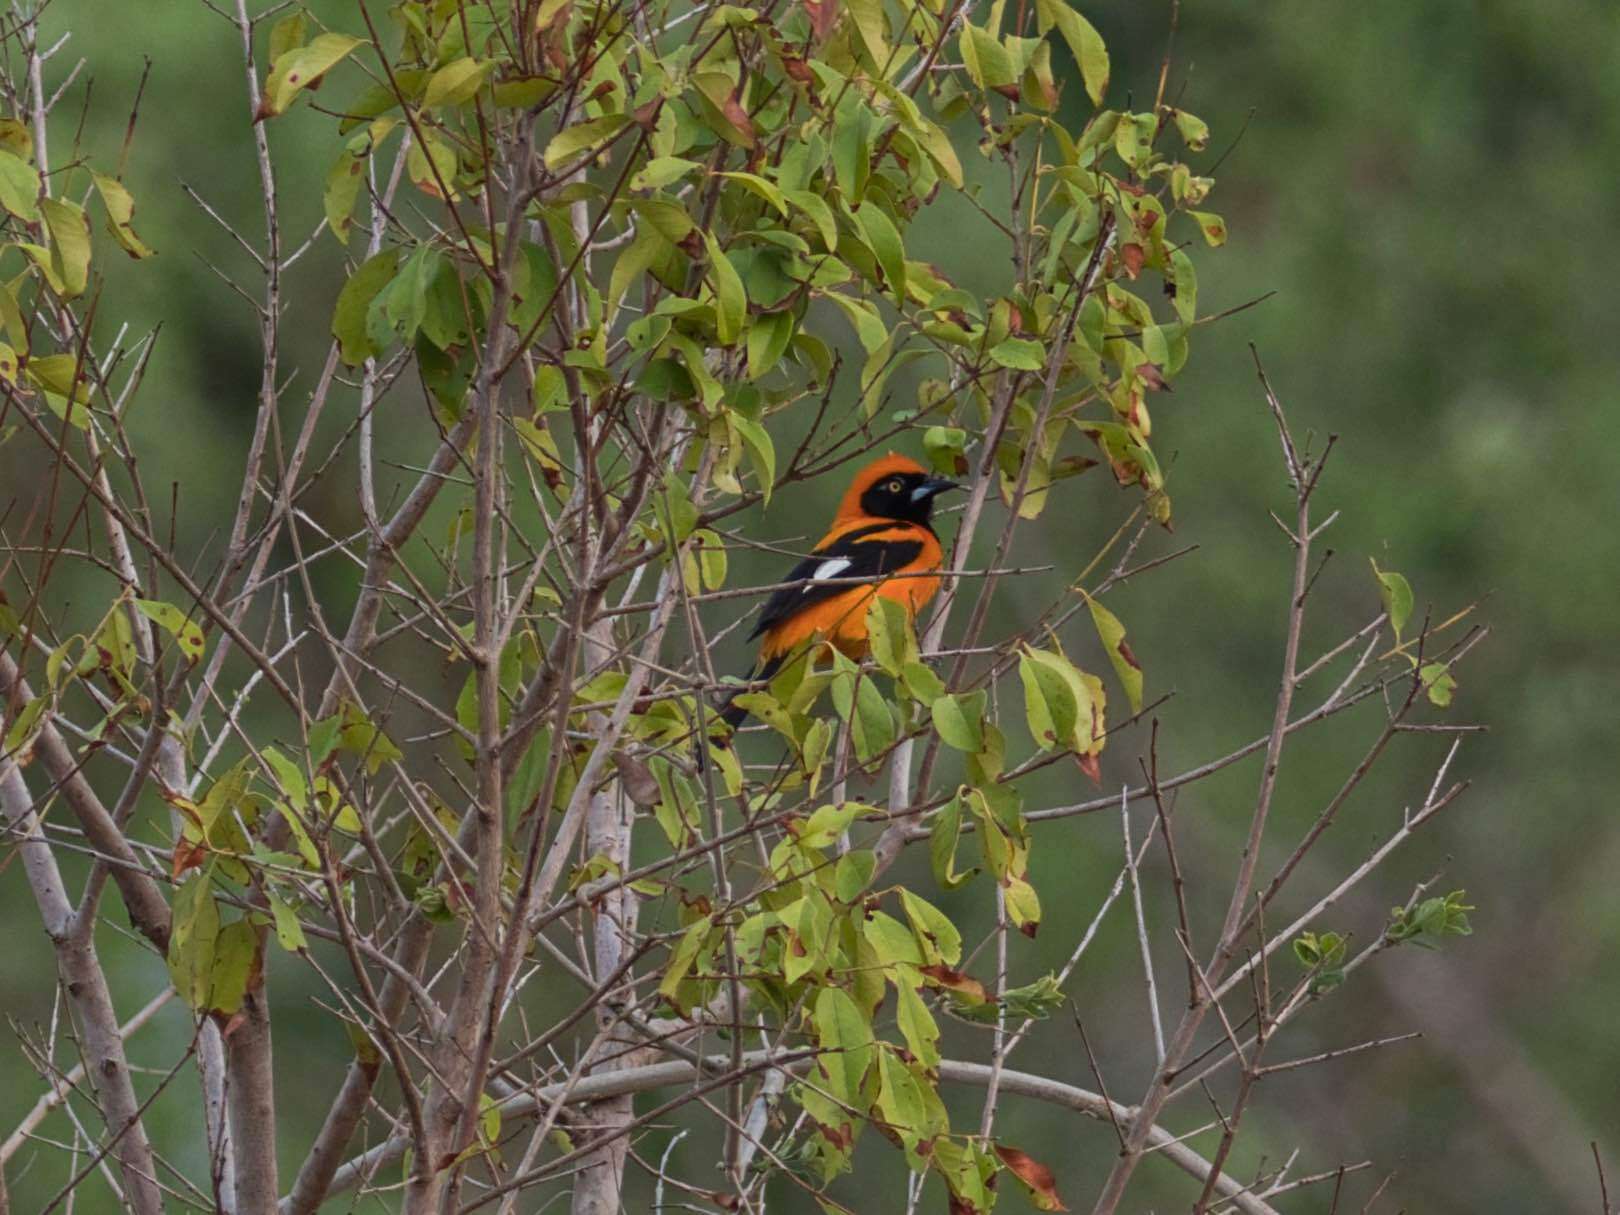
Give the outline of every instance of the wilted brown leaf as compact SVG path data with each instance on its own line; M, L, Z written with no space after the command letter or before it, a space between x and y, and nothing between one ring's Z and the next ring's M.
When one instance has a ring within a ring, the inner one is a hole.
M1040 1211L1061 1212L1068 1209L1056 1193L1055 1177L1050 1169L1018 1149L1008 1146L997 1144L994 1149L996 1154L1003 1164L1028 1190L1033 1203Z

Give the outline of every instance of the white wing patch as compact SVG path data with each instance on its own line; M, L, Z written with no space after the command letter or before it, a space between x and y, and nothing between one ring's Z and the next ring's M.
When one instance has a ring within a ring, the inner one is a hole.
M850 559L839 557L828 559L820 563L811 575L809 581L811 583L835 578L851 567L853 563ZM811 587L807 584L801 593L808 593Z

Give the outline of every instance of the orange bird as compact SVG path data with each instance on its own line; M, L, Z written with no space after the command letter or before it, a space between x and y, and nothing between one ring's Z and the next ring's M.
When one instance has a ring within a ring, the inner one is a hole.
M936 495L959 486L949 480L933 477L913 459L891 453L868 464L855 478L843 497L829 531L807 557L786 574L785 585L770 596L749 639L762 639L754 679L769 679L797 646L813 638L825 639L851 658L863 657L868 647L866 612L875 595L903 604L912 619L938 589L943 552L930 520ZM734 727L748 714L729 702L721 714ZM846 581L857 578L875 579L865 584Z

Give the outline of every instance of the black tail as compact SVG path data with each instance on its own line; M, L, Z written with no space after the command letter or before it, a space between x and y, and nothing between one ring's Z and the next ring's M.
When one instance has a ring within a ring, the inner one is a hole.
M749 715L748 710L735 704L737 693L727 698L719 712L720 718L735 730ZM766 660L754 670L749 679L756 682L771 679L780 668L785 656L779 655Z

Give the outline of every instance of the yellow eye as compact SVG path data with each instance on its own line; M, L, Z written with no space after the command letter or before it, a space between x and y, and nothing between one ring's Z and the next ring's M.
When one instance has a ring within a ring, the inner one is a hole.
M902 482L898 479L892 479L887 486L888 491L892 493L900 493L903 488Z

